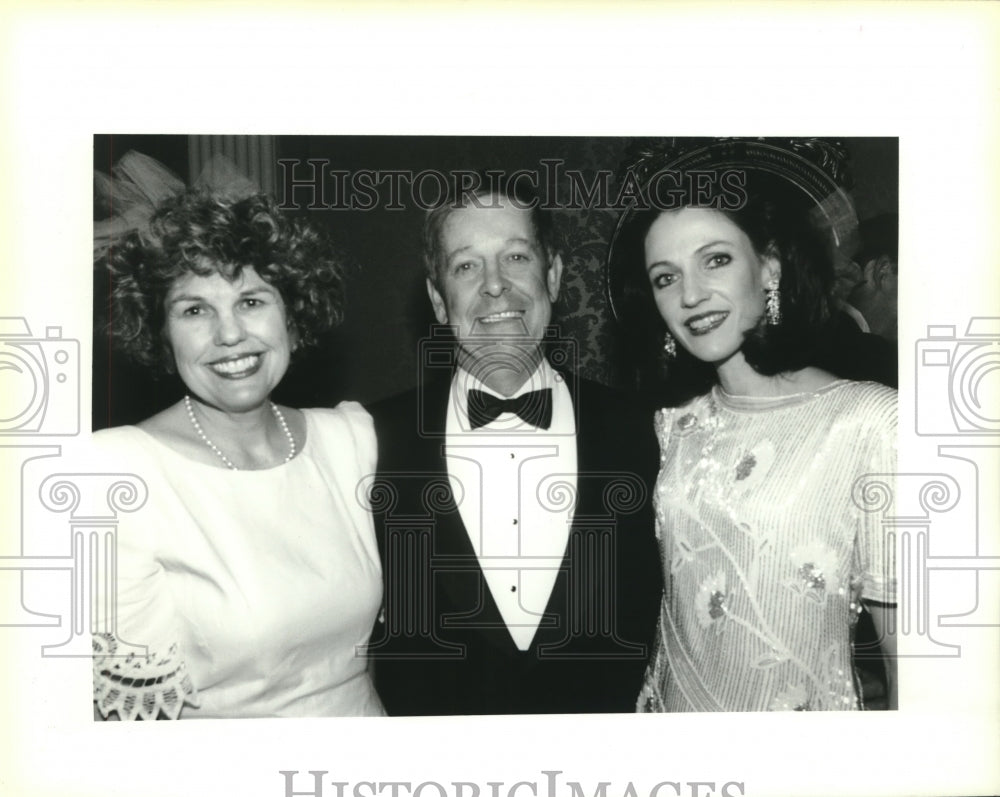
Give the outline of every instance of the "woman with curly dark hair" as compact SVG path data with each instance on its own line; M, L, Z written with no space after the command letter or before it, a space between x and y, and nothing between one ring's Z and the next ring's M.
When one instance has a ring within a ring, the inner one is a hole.
M376 448L371 419L358 404L346 402L333 409L297 410L269 400L295 353L341 319L343 300L342 268L317 233L286 218L264 194L237 200L192 190L161 205L147 229L132 232L107 255L112 281L111 336L132 358L158 372L176 372L188 391L182 400L138 424L101 431L94 438L116 472L134 472L146 482L149 498L139 510L122 517L118 532L117 603L113 619L95 638L95 717L106 719L358 715L383 713L359 651L365 646L381 601L381 576L371 517L355 496L359 480L374 470Z
M829 328L833 271L829 248L808 219L784 204L781 196L748 184L746 202L734 209L703 196L670 209L633 213L623 224L612 263L620 272L620 319L642 339L661 348L672 396L655 415L662 462L654 501L666 584L657 644L639 700L640 711L850 710L864 707L863 697L852 667L853 632L863 601L879 633L887 672L889 707L895 707L895 649L891 617L896 601L892 557L879 516L866 511L858 492L866 473L888 477L895 469L896 391L874 383L843 380L818 367Z

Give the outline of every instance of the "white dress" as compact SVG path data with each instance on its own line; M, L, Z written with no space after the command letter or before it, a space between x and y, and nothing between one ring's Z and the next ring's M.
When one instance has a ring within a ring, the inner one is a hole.
M814 392L779 398L756 399L727 396L718 388L680 408L662 411L656 417L663 458L655 496L657 532L664 564L665 592L657 640L637 709L641 711L853 710L861 707L851 659L853 630L862 598L889 604L896 603L893 557L879 513L866 511L862 484L891 481L895 471L896 391L881 385L840 380Z
M381 602L381 572L371 516L357 492L360 481L375 470L376 446L372 420L358 403L343 403L335 409L304 410L308 435L303 449L290 462L265 470L232 470L191 461L134 426L97 432L94 439L109 467L138 475L148 487L148 499L139 511L121 515L117 535L117 617L107 617L109 633L95 635L94 695L102 715L114 711L122 718L166 716L188 718L373 715L384 713L369 677L363 652Z

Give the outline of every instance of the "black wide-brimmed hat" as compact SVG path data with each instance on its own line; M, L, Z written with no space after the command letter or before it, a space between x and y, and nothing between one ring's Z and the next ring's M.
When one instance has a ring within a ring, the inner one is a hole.
M632 144L623 164L622 178L639 187L637 202L621 214L611 239L606 264L606 284L609 306L616 320L621 321L624 281L623 257L636 257L635 250L622 245L622 240L637 211L645 209L667 209L673 192L698 191L692 180L704 175L705 193L726 200L718 194L726 191L727 176L743 175L757 187L767 186L768 193L778 193L787 202L807 211L815 224L826 232L838 252L849 258L858 245L858 221L852 200L847 193L852 184L846 148L840 140L819 138L662 138L638 140ZM687 180L687 186L678 186L678 180Z

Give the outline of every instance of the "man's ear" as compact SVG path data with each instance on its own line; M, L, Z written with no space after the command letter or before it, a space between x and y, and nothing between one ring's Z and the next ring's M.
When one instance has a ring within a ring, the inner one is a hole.
M555 303L558 298L561 282L561 278L563 270L563 264L560 254L555 254L552 258L546 276L546 283L548 295L551 302Z
M426 285L428 293L434 312L436 318L439 324L448 324L448 315L445 301L430 278L426 278Z
M896 270L895 265L891 257L887 255L881 255L874 261L872 281L876 288L883 291L888 290L890 282L895 283L896 275Z

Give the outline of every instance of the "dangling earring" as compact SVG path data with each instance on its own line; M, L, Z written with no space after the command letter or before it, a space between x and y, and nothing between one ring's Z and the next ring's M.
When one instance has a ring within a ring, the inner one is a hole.
M778 279L773 279L768 282L766 293L766 316L767 324L773 326L779 325L781 321L780 295L778 287L779 283Z
M664 333L663 349L666 355L667 359L671 359L675 357L677 352L676 341L669 331L669 330Z

